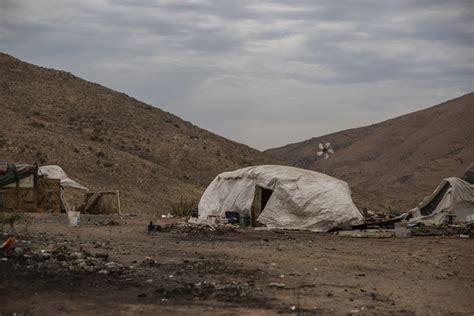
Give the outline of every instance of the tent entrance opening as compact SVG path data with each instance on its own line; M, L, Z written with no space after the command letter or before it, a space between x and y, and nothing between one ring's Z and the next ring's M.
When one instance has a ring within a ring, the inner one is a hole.
M421 215L425 216L428 215L432 214L433 212L438 206L444 197L446 193L451 187L450 183L446 183L443 187L433 199L431 202L422 208L420 210Z
M251 222L253 227L257 226L257 219L267 204L270 198L273 193L273 190L267 189L260 186L256 186L255 191L254 199L252 204L251 213Z
M268 201L273 193L273 191L269 189L261 188L262 191L261 204L260 210L263 211L263 210L268 202Z

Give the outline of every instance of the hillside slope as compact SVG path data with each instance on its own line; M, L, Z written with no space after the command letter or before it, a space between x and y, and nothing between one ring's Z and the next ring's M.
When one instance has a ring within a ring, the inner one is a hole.
M279 161L251 148L226 139L199 128L173 115L123 94L81 79L69 73L40 67L23 62L0 52L0 159L8 160L61 165L69 175L92 189L120 189L124 210L131 212L143 211L160 213L167 211L172 203L182 200L196 200L209 182L220 172L255 164L274 163Z
M266 151L270 155L301 167L321 171L326 167L327 173L348 181L357 190L367 191L388 197L394 208L402 209L415 206L424 196L432 192L442 178L452 176L461 176L468 164L474 161L474 92L429 108L365 127L347 130L315 138ZM335 153L328 161L316 156L318 142L332 142Z

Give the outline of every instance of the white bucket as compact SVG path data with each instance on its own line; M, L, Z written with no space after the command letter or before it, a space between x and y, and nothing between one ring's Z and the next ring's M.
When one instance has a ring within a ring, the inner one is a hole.
M67 214L67 222L68 226L79 226L80 222L80 212L78 211L68 211Z

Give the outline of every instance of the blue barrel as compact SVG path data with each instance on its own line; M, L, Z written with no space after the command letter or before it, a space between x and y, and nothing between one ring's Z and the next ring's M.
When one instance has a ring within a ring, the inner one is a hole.
M225 212L225 216L230 224L239 224L240 220L240 213L233 211L227 211L229 212Z

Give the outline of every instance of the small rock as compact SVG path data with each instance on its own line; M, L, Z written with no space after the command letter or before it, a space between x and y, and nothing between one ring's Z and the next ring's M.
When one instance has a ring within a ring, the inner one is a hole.
M57 256L56 254L56 259L59 261L65 261L67 260L67 256L65 254L61 253L60 252Z
M71 255L73 258L80 259L84 257L84 253L80 252L73 252Z
M157 263L158 262L154 259L150 257L145 257L145 258L142 263L144 265L156 265Z
M108 259L109 258L109 254L105 253L97 253L96 252L95 257L104 259Z
M112 262L108 262L104 265L108 268L111 269L120 268L121 266L121 265L115 262L114 262L110 261Z

